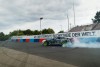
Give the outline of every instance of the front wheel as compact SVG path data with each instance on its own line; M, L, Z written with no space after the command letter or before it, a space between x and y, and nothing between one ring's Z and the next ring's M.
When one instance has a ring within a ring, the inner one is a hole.
M46 41L44 41L42 45L46 47L47 45L48 47L48 42Z

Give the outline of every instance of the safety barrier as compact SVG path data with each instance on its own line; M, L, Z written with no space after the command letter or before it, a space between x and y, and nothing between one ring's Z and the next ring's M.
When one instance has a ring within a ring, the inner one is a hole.
M44 34L40 35L26 36L14 36L10 39L12 39L12 41L17 42L40 42L40 44L43 40L48 39L52 39L56 37L63 37L68 38L72 40L74 40L74 42L78 41L79 42L88 42L86 41L91 42L89 41L94 42L100 42L100 30L91 30L93 31L88 31L74 32L61 33L57 34Z
M42 43L42 41L46 39L42 38L39 38L41 39L13 39L10 41L15 42L33 42L37 43L38 42Z

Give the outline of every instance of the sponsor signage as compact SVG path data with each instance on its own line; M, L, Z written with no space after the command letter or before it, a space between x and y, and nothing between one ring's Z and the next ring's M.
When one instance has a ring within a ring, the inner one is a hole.
M62 37L71 38L75 37L73 38L84 37L100 37L100 30L95 30L91 31L87 31L75 32L69 32L65 33L53 34L46 34L40 35L26 36L14 36L10 39L20 39L31 38L32 39L33 38L34 39L47 38Z

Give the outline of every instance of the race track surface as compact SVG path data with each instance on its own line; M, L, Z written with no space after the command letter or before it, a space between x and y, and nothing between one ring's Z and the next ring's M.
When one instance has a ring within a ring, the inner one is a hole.
M48 47L44 47L40 45L42 44L38 43L24 43L12 42L7 41L3 42L0 42L0 67L100 67L100 58L99 60L100 54L100 48L70 48L54 47L55 46L51 47L50 46Z

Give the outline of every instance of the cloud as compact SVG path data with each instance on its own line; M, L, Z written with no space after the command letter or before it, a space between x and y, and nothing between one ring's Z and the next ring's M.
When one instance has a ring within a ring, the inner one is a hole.
M0 29L6 29L10 27L11 27L11 28L19 24L23 24L32 23L38 21L40 17L43 17L44 19L53 20L65 20L66 18L66 13L68 9L69 11L72 10L73 4L73 0L0 0ZM75 6L78 6L79 4L79 0L74 0ZM70 11L69 13L71 13Z
M60 17L63 17L66 12L67 9L72 9L72 4L73 0L1 0L0 7L3 9L0 9L0 16L1 14L4 18L5 19L9 21L17 21L15 22L19 21L23 21L23 20L27 22L28 21L33 21L37 20L42 16L49 19L53 19L54 17L54 20L56 16L56 19Z

